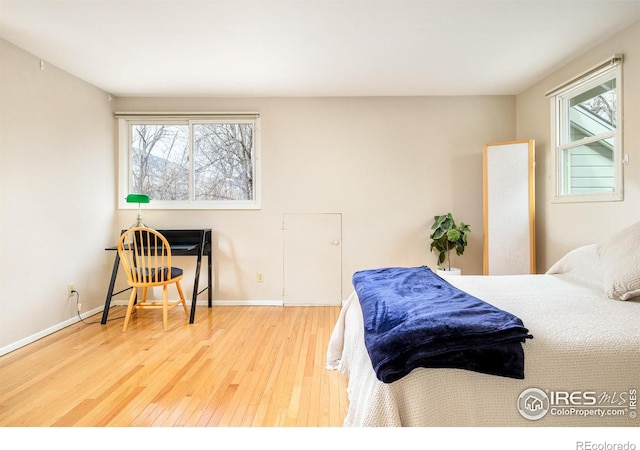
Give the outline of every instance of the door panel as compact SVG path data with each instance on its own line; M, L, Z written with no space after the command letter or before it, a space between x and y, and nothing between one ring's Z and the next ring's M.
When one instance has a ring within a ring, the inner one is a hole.
M283 296L285 305L341 305L342 273L341 261L342 257L341 214L337 213L321 214L287 214L283 216L284 256L284 283Z

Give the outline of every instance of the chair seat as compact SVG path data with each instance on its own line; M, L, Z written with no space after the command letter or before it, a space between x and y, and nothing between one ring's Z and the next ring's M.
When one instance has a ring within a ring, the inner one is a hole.
M135 271L147 282L155 283L156 282L169 281L172 279L183 275L183 269L176 267L169 267L163 266L163 267L136 269Z

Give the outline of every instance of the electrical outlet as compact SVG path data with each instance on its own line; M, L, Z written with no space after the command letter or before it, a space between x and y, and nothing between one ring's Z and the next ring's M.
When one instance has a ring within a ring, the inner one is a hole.
M264 274L262 272L258 272L257 275L257 282L260 283L264 282Z
M72 296L73 292L74 290L75 292L75 284L72 282L68 284L68 297Z

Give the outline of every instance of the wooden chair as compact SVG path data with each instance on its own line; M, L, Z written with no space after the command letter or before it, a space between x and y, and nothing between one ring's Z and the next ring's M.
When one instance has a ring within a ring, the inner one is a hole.
M166 238L160 233L152 229L144 227L134 227L124 232L118 242L118 251L122 266L127 276L128 282L132 288L122 332L126 331L131 315L135 309L163 309L163 330L167 331L168 319L168 311L179 304L181 304L188 318L188 311L180 281L183 275L183 269L171 266L171 248ZM163 301L147 301L147 291L149 287L162 286L163 290ZM175 284L180 298L174 301L168 301L168 288L169 284ZM140 298L137 299L138 288L141 292Z

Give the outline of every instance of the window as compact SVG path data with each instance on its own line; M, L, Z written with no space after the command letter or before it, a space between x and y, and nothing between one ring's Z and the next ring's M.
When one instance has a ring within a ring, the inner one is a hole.
M622 121L621 56L618 55L548 94L551 98L552 140L555 144L556 186L555 201L560 202L605 201L623 200L622 181L622 150L621 127Z
M132 207L123 200L128 193L147 193L151 199L151 207L159 209L256 209L260 208L259 195L259 116L255 114L232 116L209 115L179 116L117 114L119 130L119 195L121 208Z

